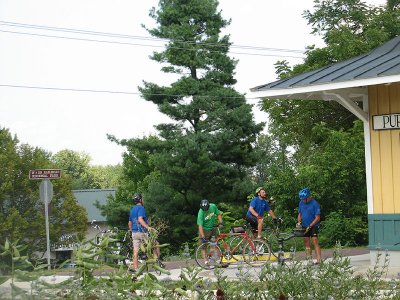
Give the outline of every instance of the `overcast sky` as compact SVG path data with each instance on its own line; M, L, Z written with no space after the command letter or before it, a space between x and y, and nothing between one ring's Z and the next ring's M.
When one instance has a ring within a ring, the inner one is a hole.
M86 152L92 157L92 165L121 164L124 148L107 140L106 133L120 138L142 137L155 132L153 125L170 121L157 110L156 106L144 100L139 96L137 87L141 85L143 80L168 85L172 79L160 71L160 65L147 58L154 51L161 50L162 42L149 39L150 35L142 28L141 23L153 28L154 22L148 15L150 8L157 5L158 1L149 0L0 0L0 127L8 128L23 143L40 147L53 153L65 149ZM249 88L276 80L274 63L279 60L288 60L291 64L300 63L302 55L299 51L312 44L322 45L320 38L310 34L311 28L302 16L304 10L313 8L313 0L248 0L220 0L220 8L225 19L232 18L232 24L223 32L230 34L235 47L231 48L231 56L239 60L236 70L237 91L248 94ZM257 121L264 121L267 115L254 107L254 113ZM368 0L368 4L384 4L385 0ZM270 50L255 50L254 47L270 48ZM256 104L256 99L248 99L249 103Z

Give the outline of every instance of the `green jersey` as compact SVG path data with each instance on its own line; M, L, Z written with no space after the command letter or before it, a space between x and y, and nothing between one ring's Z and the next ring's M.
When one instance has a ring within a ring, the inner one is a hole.
M210 203L210 207L209 207L208 211L204 211L201 209L199 210L198 215L197 221L197 225L201 225L205 230L211 230L214 228L214 224L216 223L217 216L221 214L216 205L212 203Z

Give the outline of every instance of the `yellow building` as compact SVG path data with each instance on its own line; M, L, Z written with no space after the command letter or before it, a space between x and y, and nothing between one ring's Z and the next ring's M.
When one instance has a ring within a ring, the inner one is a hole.
M337 101L364 122L366 176L368 209L369 245L371 256L371 263L375 263L377 251L389 251L391 266L400 266L400 35L370 52L342 62L289 78L251 88L252 96L260 98L275 99L297 99Z

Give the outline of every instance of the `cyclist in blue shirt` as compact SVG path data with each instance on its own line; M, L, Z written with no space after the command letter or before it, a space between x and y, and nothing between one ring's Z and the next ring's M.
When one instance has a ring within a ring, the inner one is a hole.
M246 221L250 224L255 234L257 231L257 238L260 239L261 237L263 222L263 218L264 212L268 212L268 214L272 217L274 221L278 220L274 213L270 208L268 202L266 198L266 193L265 188L261 187L256 189L255 199L254 197L250 203L249 208L246 215Z
M304 230L304 244L306 251L306 256L312 258L312 252L310 244L310 240L312 240L316 254L316 264L319 264L321 261L321 251L318 240L318 231L320 223L320 217L321 213L319 204L315 199L311 197L310 188L304 188L299 192L299 196L300 200L298 208L298 224L300 224Z
M132 199L135 205L131 210L130 213L128 225L129 228L132 232L133 254L133 262L132 260L133 268L132 272L138 270L138 256L139 252L140 244L148 240L148 231L154 229L148 225L148 221L145 208L143 207L144 201L143 197L140 193L136 193ZM154 253L159 260L160 253L159 248L155 247Z

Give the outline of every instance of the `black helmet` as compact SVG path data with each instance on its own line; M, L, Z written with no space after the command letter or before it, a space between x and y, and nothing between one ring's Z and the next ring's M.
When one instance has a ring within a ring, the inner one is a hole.
M132 199L135 204L139 203L142 199L142 197L143 199L142 194L138 193L136 193L133 197Z
M202 199L204 200L201 200L200 204L200 208L204 211L207 211L209 209L210 205L208 200L206 199Z

